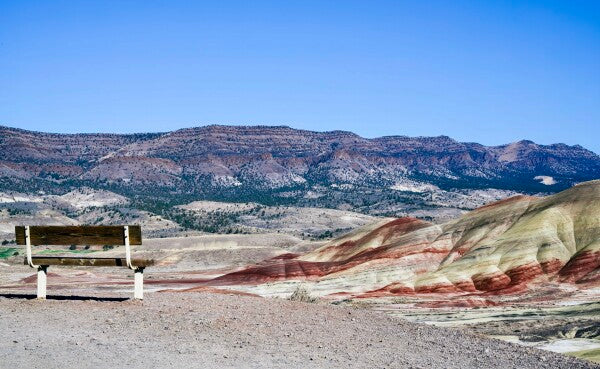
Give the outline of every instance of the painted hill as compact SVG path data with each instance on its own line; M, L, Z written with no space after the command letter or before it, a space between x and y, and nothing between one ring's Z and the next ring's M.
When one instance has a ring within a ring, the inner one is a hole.
M333 297L376 297L439 294L447 294L465 299L482 298L483 303L493 303L503 296L523 296L529 298L533 292L542 289L556 292L600 286L600 180L583 183L552 196L542 197L517 196L481 207L453 221L438 225L412 218L403 218L376 223L333 241L314 251L301 255L287 255L214 279L211 284L240 288L265 295L290 293L300 281L311 286L312 294Z

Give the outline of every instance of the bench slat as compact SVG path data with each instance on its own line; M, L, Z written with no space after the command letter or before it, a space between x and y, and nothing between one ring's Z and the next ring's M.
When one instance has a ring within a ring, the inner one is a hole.
M69 257L53 256L33 256L32 260L35 265L51 265L74 266L85 266L108 267L127 267L126 258L113 258L109 257L89 258ZM145 267L154 265L154 260L150 259L132 259L132 265L139 267ZM23 264L28 265L26 257Z
M34 245L124 245L124 226L30 226L31 244ZM129 226L130 238L130 245L142 245L141 228L139 225ZM16 241L18 245L25 245L25 226L15 226Z

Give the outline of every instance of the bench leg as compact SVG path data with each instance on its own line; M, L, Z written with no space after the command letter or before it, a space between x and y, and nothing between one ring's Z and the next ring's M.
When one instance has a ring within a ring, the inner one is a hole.
M143 272L144 268L137 268L135 269L134 280L134 299L137 299L142 300L143 298Z
M38 267L37 278L37 298L40 299L46 299L46 290L47 270L48 266L44 265Z

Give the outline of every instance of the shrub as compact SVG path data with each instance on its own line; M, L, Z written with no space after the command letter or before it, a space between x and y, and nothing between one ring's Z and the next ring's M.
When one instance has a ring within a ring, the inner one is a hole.
M308 290L304 286L300 285L296 288L296 289L291 295L288 299L288 300L293 301L298 301L303 302L314 303L318 301L318 298L316 297L311 296Z

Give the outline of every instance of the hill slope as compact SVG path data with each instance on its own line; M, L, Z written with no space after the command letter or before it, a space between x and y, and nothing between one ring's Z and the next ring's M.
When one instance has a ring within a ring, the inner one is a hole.
M590 181L573 187L558 194L541 198L519 196L487 205L442 225L437 225L413 218L404 218L376 223L333 241L314 251L301 255L289 255L220 277L210 283L217 285L241 285L254 292L265 294L289 293L299 281L310 284L314 293L320 295L366 297L400 296L439 293L451 295L461 299L477 299L481 303L496 303L506 296L520 296L526 298L545 290L547 294L538 296L541 300L560 297L560 292L600 286L600 181Z

